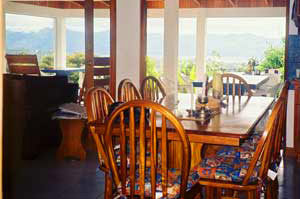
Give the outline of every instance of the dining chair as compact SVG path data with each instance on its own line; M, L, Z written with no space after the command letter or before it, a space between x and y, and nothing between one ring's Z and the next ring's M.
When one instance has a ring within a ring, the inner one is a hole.
M93 75L94 87L100 87L104 88L108 91L110 91L110 58L108 57L94 57L94 66L93 70L94 70ZM81 89L80 87L78 102L81 103L85 101L84 98L84 97L86 90L86 79L84 78L82 85Z
M189 140L181 123L171 111L159 104L146 100L134 100L126 103L117 108L110 116L106 124L105 139L107 146L107 150L111 174L113 181L117 188L115 193L122 198L191 198L186 196L198 181L197 177L189 175L191 156L191 152ZM169 141L168 132L169 127L176 133L178 139L182 146L182 154L181 159L182 165L181 169L169 168L168 165L168 139ZM112 139L118 136L120 143L120 161L117 161L115 154L115 146ZM151 166L146 168L146 155L148 142L150 146ZM119 134L115 134L114 127L120 129ZM159 153L161 156L161 163L159 164L158 157ZM158 129L157 124L161 124ZM139 115L136 110L139 110ZM129 140L129 145L126 144ZM161 147L158 147L159 143Z
M144 99L159 103L161 103L165 97L166 95L166 90L164 86L160 80L152 76L147 76L142 82L140 91L143 98Z
M276 133L282 122L284 107L284 100L279 99L276 103L273 109L265 130L262 135L257 134L255 133L239 147L232 147L226 146L217 152L216 157L204 158L199 165L195 166L192 170L199 172L200 177L199 184L205 186L207 198L213 198L215 189L217 189L218 198L221 193L223 188L228 195L227 197L236 199L241 191L247 192L248 198L252 199L260 197L260 192L262 188L263 184L267 177L267 173L271 162L271 153L274 148L273 144L276 136Z
M223 75L222 73L222 78L224 85L225 95L228 96L230 95L235 96L241 96L247 94L249 97L253 95L253 93L250 87L246 81L245 79L238 75L229 73L224 73Z
M119 83L118 90L118 100L122 102L127 102L133 100L142 99L142 97L139 91L131 81L130 79L124 79Z
M86 102L85 102L87 114L89 131L91 134L96 145L99 163L99 169L101 169L105 174L105 180L106 188L108 185L106 184L111 182L111 181L109 177L109 167L108 162L105 145L104 137L96 132L95 126L94 123L98 123L96 122L102 123L106 120L109 114L109 105L114 104L114 100L106 90L106 89L98 87L95 87L88 90L86 96ZM107 195L109 190L105 190L105 195Z
M288 93L289 83L290 82L286 81L281 91L278 99L283 101L284 110L281 113L281 118L279 122L278 128L276 129L275 138L273 145L272 153L271 157L271 161L269 169L276 173L277 173L281 162L285 153L286 134L286 121L287 107ZM272 179L268 178L268 181L265 183L268 188L266 190L266 196L265 198L269 199L274 198L278 198L278 190L279 188L277 176L275 179Z
M7 61L8 67L10 73L20 74L29 75L34 75L41 76L40 71L38 63L37 56L35 55L18 55L6 54L6 56L5 56Z

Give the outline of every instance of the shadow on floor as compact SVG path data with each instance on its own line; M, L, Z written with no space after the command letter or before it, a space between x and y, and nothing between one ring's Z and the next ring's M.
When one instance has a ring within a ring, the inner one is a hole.
M83 161L70 160L58 161L55 158L55 150L53 149L44 154L40 157L34 160L30 160L24 161L19 177L16 181L14 189L14 194L13 199L82 199L80 198L89 199L103 199L104 183L104 176L102 172L97 169L97 156L95 152L87 152L87 159ZM279 199L296 199L300 198L300 164L297 165L296 161L288 157L281 165L278 178L279 186Z

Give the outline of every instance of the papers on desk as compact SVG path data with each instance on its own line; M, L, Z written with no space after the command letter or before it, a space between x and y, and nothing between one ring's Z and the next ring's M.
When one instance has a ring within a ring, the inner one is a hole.
M78 105L80 104L74 103L65 103L67 104L63 104L60 106L58 111L53 114L52 119L87 119L87 116L85 107Z

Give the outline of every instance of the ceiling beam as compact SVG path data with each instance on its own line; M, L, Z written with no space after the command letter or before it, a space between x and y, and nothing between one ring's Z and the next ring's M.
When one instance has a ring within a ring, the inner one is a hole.
M201 6L200 1L201 0L192 0L200 7Z
M107 1L100 1L101 3L109 8L110 8L110 3Z
M83 9L84 5L84 2L82 1L73 1L72 3L76 5L81 6Z
M267 0L265 0L265 3L268 7L269 5L269 1Z
M237 1L232 0L228 0L232 7L239 7L237 5Z

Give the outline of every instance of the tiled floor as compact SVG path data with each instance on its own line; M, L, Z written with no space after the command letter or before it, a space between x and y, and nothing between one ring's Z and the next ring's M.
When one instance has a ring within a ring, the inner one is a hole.
M103 173L97 170L97 160L96 153L92 152L87 152L87 159L84 161L65 160L60 162L55 159L55 150L52 150L35 160L25 161L20 172L20 177L17 181L15 189L15 196L11 198L24 199L85 199L99 199L103 198L104 182L104 178ZM296 161L288 157L283 163L280 169L279 176L279 198L284 199L300 199L300 164L297 165Z

